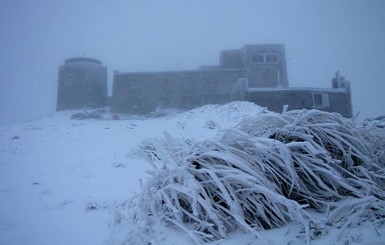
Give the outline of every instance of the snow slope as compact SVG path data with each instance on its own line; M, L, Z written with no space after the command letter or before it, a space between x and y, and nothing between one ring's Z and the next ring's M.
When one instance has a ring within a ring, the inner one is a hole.
M145 140L154 140L163 139L165 130L176 139L188 141L198 141L214 138L226 128L234 127L245 117L258 113L262 109L248 102L236 102L222 106L210 105L185 112L153 117L129 117L119 120L111 120L111 115L105 114L102 119L70 120L73 110L55 113L38 120L12 125L4 125L0 127L0 244L62 245L67 244L125 244L128 229L133 229L123 224L116 224L117 217L124 218L127 200L140 190L140 181L145 182L147 177L146 170L151 169L151 165L138 153L138 145ZM240 231L229 235L229 239L211 244L302 244L300 228L295 223L279 229L261 232L261 238ZM360 227L350 229L342 233L337 228L312 244L385 244L385 228L364 224ZM154 244L193 244L189 237L181 231L158 224L153 224Z

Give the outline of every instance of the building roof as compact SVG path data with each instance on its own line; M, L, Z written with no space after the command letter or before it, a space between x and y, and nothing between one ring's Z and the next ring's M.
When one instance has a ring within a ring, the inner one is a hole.
M228 72L237 71L246 72L246 68L222 68L219 66L211 66L213 67L207 66L202 66L201 69L191 70L185 70L165 71L160 71L140 72L123 72L115 71L115 75L123 76L128 75L132 76L133 75L166 75L173 74L192 73L213 72L217 72L219 71L224 72Z
M85 57L72 57L74 58L70 58L65 61L65 64L69 63L82 62L91 63L95 63L101 65L102 65L102 61L101 63L99 60L91 58Z
M247 92L290 92L288 91L297 92L319 92L338 93L345 93L348 91L344 88L321 88L301 87L282 87L278 88L274 87L272 88L248 88Z

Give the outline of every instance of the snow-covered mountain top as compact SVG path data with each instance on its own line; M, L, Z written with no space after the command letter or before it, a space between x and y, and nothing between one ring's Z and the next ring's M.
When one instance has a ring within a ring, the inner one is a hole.
M115 224L117 219L126 217L125 208L129 199L140 190L140 184L148 179L147 170L151 169L151 165L137 154L138 145L147 140L158 139L163 140L166 132L176 139L199 141L218 137L225 129L237 126L244 118L260 113L263 109L251 103L245 102L236 102L225 105L209 105L180 113L169 113L163 116L153 117L124 117L120 120L113 120L111 114L106 113L99 119L77 120L70 119L72 114L80 111L65 111L54 113L36 120L13 125L0 125L0 244L34 244L38 245L63 244L125 244L128 226ZM352 244L379 244L385 237L385 229L378 229L368 224L364 224L359 228L351 229L341 237L338 229L323 238L315 241L314 244L339 244L348 240ZM273 244L296 244L301 241L296 238L300 230L299 226L293 224L282 228L260 232ZM190 238L179 230L154 224L157 244L192 244ZM266 244L253 235L239 231L229 235L229 239L211 244Z

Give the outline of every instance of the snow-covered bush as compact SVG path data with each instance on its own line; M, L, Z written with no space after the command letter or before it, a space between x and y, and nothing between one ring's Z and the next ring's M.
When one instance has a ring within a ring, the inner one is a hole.
M370 121L356 126L351 119L344 118L338 114L312 110L289 111L282 114L266 111L244 120L234 129L228 129L219 139L202 141L192 146L176 140L167 134L163 148L168 150L167 164L159 168L153 165L152 178L144 185L141 194L137 197L133 220L139 224L143 224L143 220L157 220L174 225L189 234L196 243L223 238L230 232L239 228L259 235L258 230L280 227L290 222L300 222L305 229L308 243L314 235L314 229L325 231L327 225L345 221L345 226L357 224L366 220L375 219L379 222L385 222L385 205L384 142L385 128L378 121ZM151 154L147 159L161 160ZM315 211L324 214L323 218L318 215L314 215Z

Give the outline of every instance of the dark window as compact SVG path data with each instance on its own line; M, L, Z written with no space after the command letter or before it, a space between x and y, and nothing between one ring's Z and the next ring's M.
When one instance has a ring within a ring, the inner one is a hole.
M71 75L66 75L64 79L63 85L67 87L70 86L72 86L74 84L75 80L75 79L74 75L70 74Z
M322 95L320 94L314 94L313 100L314 107L321 107L322 105Z
M328 107L329 105L329 95L327 94L313 94L313 107L315 108L319 108Z
M274 63L278 62L278 58L277 55L266 55L266 62L269 63Z
M252 62L255 63L264 63L264 56L262 55L253 55L252 58Z

